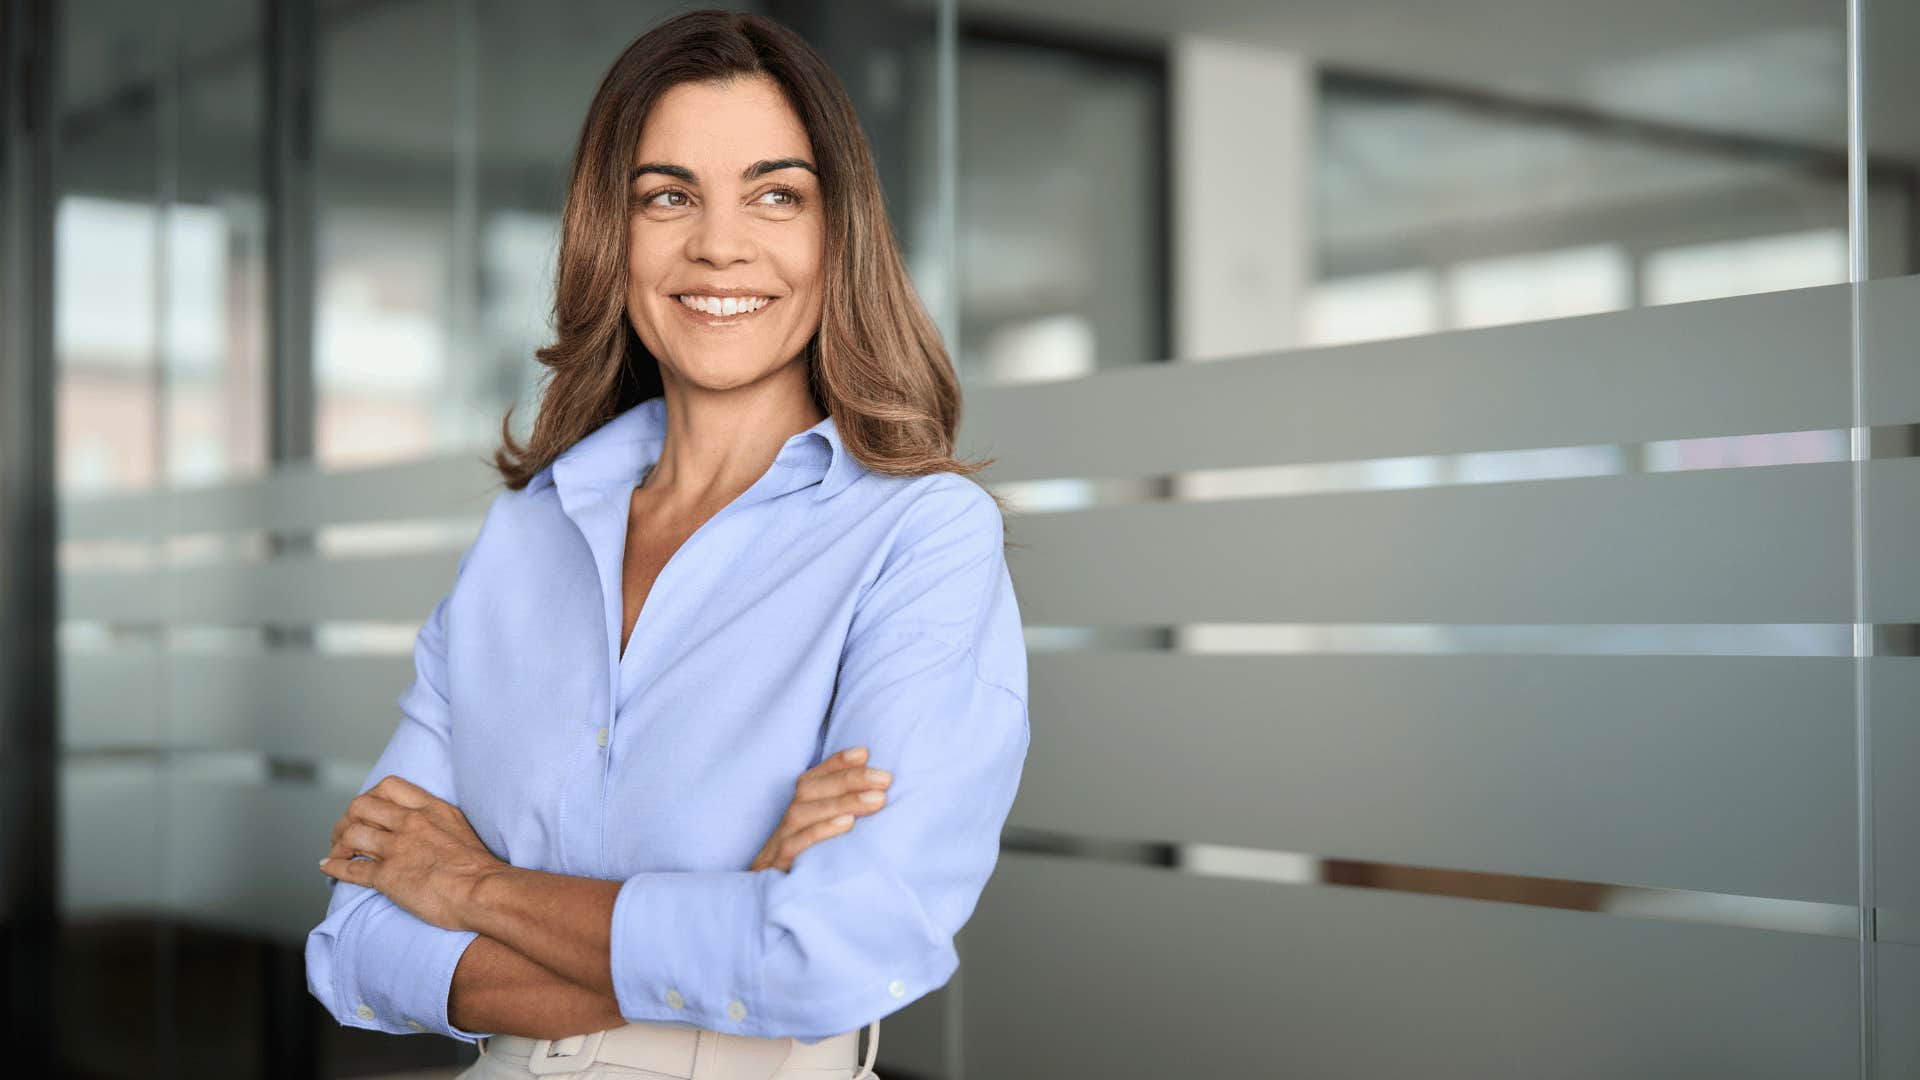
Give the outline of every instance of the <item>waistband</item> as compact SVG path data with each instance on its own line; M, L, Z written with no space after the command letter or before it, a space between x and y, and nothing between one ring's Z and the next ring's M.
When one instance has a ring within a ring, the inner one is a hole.
M790 1037L768 1038L729 1034L689 1025L635 1022L597 1032L554 1040L499 1034L481 1039L482 1052L525 1067L535 1075L578 1072L598 1063L642 1069L683 1080L767 1080L783 1069L857 1069L848 1080L873 1077L872 1066L877 1052L880 1020L867 1025L868 1038L864 1058L859 1047L860 1030L840 1034L810 1045Z

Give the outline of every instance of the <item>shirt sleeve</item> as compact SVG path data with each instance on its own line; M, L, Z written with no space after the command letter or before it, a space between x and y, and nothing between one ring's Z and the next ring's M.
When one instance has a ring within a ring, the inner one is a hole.
M325 919L307 935L305 958L308 989L342 1025L399 1034L434 1032L470 1043L490 1033L473 1033L454 1027L448 1017L448 998L456 966L477 932L449 930L427 923L376 890L322 875L332 889ZM450 594L436 605L414 641L416 679L396 700L402 714L398 728L359 790L363 793L387 775L398 775L457 806L451 761L446 666L446 614Z
M953 938L970 916L997 862L1001 832L1014 800L1029 743L1023 629L1004 556L1001 511L984 489L961 477L962 484L932 488L908 511L884 565L857 605L841 661L824 754L866 745L870 763L895 775L883 808L795 856L791 870L644 872L622 881L611 925L611 969L620 1011L628 1020L690 1023L730 1033L813 1041L860 1028L945 985L959 965Z

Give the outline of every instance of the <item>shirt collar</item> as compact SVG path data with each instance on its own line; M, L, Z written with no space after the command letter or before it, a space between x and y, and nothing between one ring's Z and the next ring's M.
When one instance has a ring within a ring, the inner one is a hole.
M531 491L548 484L566 490L638 483L647 468L657 461L666 436L665 397L657 396L634 405L575 442L532 478L527 488ZM812 501L819 502L847 488L864 470L843 445L834 419L830 414L815 425L788 438L776 456L776 463L813 469L818 475Z

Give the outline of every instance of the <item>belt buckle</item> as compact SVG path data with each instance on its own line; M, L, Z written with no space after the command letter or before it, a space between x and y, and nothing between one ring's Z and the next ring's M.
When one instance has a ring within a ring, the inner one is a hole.
M528 1072L538 1075L562 1074L583 1071L595 1062L606 1031L598 1031L587 1035L571 1036L558 1040L542 1038L536 1041L531 1051L528 1066ZM551 1054L553 1046L569 1043L580 1039L580 1044L571 1052Z

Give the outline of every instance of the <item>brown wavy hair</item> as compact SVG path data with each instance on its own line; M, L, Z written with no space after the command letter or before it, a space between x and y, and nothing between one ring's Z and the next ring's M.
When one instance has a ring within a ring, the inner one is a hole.
M627 408L664 392L659 364L632 328L626 312L629 171L649 109L668 89L685 82L721 82L765 74L779 84L810 138L821 187L825 220L821 325L806 347L810 391L819 410L833 418L846 450L874 472L905 477L947 471L969 476L998 460L959 461L952 454L961 408L959 383L938 330L922 306L899 253L868 144L848 94L819 53L791 29L758 14L708 9L673 16L639 37L618 57L599 85L579 133L562 220L553 311L554 341L534 353L547 370L533 432L524 447L511 435L509 406L493 462L509 488L517 490L574 443Z

